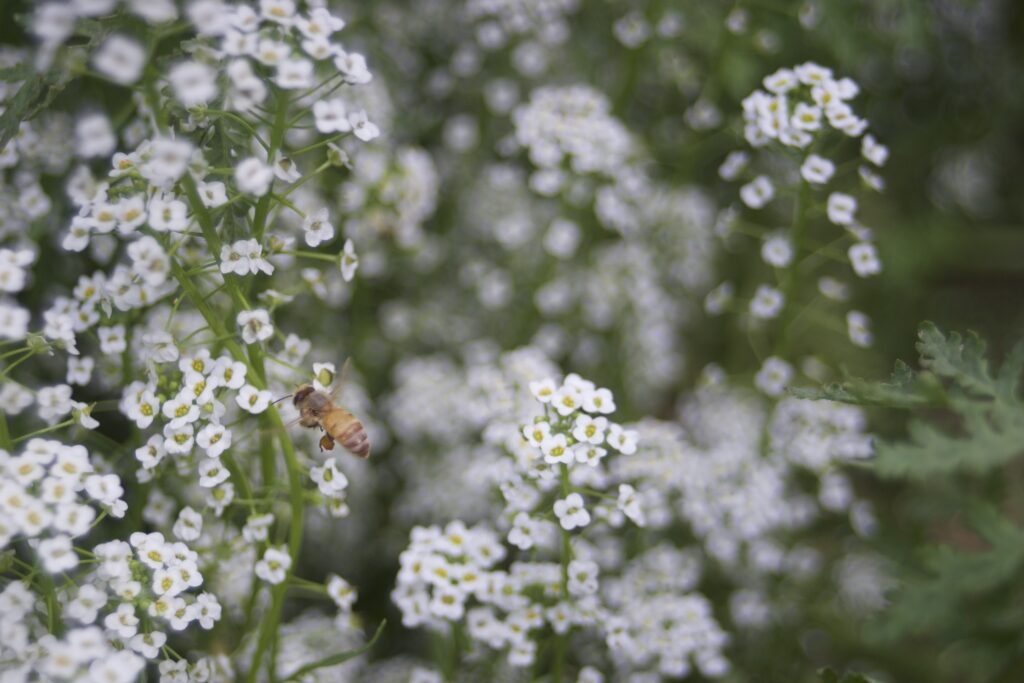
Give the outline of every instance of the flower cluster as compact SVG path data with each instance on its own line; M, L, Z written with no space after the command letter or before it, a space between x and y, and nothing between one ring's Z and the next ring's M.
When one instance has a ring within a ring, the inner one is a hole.
M869 122L855 113L850 102L859 94L859 86L850 78L836 78L831 70L810 61L790 69L781 69L763 79L765 90L757 90L742 101L746 141L761 154L761 165L773 175L758 172L754 158L745 150L729 153L718 171L723 180L750 178L739 191L742 202L755 217L792 194L794 222L789 232L767 230L732 211L722 219L727 231L750 235L761 240L761 261L780 275L781 287L770 284L759 284L746 309L752 321L766 321L786 315L791 319L799 307L811 304L798 298L795 269L823 257L838 259L834 244L816 245L810 238L810 207L821 207L830 224L845 231L836 244L847 242L846 257L858 277L876 276L882 270L872 231L857 218L858 202L854 194L841 186L849 183L841 170L847 165L825 155L825 145L845 150L844 139L858 139L862 160L857 169L861 184L880 192L885 182L872 168L884 166L889 150L867 131ZM867 315L852 309L846 313L850 339L858 346L870 345ZM707 298L706 309L715 315L730 305L733 292L732 283L724 283ZM845 285L831 277L822 277L817 292L827 299L842 302L848 298ZM790 168L793 154L799 158L796 168ZM828 236L825 242L834 242L835 236Z
M80 445L69 446L54 440L35 438L28 441L23 449L13 455L0 449L0 465L3 469L3 478L0 482L0 550L30 539L38 554L44 570L50 573L70 571L79 564L79 556L73 546L73 539L86 535L97 519L96 510L89 503L98 506L106 516L124 517L128 505L122 498L124 491L118 475L98 472L85 447Z

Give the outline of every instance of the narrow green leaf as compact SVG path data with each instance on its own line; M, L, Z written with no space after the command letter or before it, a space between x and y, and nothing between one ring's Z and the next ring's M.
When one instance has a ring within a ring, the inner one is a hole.
M371 640L361 647L357 649L334 654L300 668L285 678L285 682L296 680L305 674L318 669L337 665L345 662L369 651L375 644L384 631L387 621L383 620L378 627Z

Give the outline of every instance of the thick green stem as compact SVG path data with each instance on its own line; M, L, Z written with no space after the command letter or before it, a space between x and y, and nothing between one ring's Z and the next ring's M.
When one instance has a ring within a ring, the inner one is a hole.
M561 556L561 573L562 599L568 599L569 564L572 558L571 537L568 531L560 527L562 543ZM568 632L555 635L555 646L552 679L553 683L559 683L563 681L567 647ZM572 491L568 466L562 463L559 470L562 497L568 497Z

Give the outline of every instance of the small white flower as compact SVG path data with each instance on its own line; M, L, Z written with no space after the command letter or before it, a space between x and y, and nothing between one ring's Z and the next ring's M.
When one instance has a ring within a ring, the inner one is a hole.
M766 358L755 377L755 385L766 394L773 397L780 396L792 380L794 373L792 366L782 359L775 356Z
M879 259L875 247L871 243L861 242L851 246L848 251L848 255L854 270L859 277L867 277L880 273L882 269L881 261Z
M258 578L275 585L284 581L292 562L285 546L267 548L261 560L255 564L255 573Z
M250 157L239 162L235 168L234 179L240 191L260 197L264 196L269 192L274 176L272 169L258 158Z
M763 319L769 319L778 316L782 309L784 304L784 299L783 295L779 290L767 285L760 285L756 291L754 296L750 303L750 314L756 318Z
M618 497L616 507L631 520L639 526L643 527L646 523L646 518L638 496L636 490L631 485L625 484L620 484L618 488Z
M327 593L335 603L340 611L345 612L350 612L354 603L358 596L357 592L348 582L338 575L329 574L327 584Z
M590 413L610 414L616 410L616 406L612 392L608 389L604 388L597 388L584 394L582 402L583 410Z
M321 100L313 103L313 112L315 119L315 124L318 131L325 134L336 133L344 133L352 130L352 126L348 119L348 113L343 99L339 98L328 100Z
M116 83L125 86L131 85L139 80L146 63L146 53L144 47L135 40L119 34L115 34L109 37L96 52L93 57L93 65L98 72L106 76Z
M600 444L604 441L605 431L608 426L608 420L603 417L594 418L588 415L580 414L576 418L572 432L572 436L579 442L593 444Z
M550 378L537 381L531 381L529 384L529 389L536 399L542 403L549 403L556 392L558 388L554 380Z
M863 348L867 348L871 346L873 339L870 329L870 320L867 315L860 311L852 310L846 314L848 334L853 344Z
M857 207L857 202L855 198L849 195L837 192L830 195L827 202L827 214L830 221L836 225L847 226L854 222L854 217Z
M100 349L103 354L108 355L120 354L126 350L127 346L125 335L125 329L123 325L116 325L109 327L101 327L97 328L97 333L100 343Z
M329 220L329 213L327 208L322 208L314 212L309 213L304 220L303 225L305 243L311 247L315 247L324 242L330 241L334 237L335 233L334 228Z
M221 618L222 612L222 608L215 595L205 592L198 595L193 606L194 619L199 622L202 628L208 630L213 628L216 622Z
M544 454L544 461L551 464L563 463L568 464L574 461L574 456L567 442L567 437L563 434L553 434L545 439L541 444L541 449Z
M167 75L177 98L185 108L189 108L194 106L206 104L218 96L218 89L216 81L217 72L214 68L195 61L186 61L172 67Z
M274 330L268 311L262 309L240 311L236 317L236 322L242 333L242 337L246 344L252 344L266 340L273 336Z
M775 197L775 192L774 187L768 177L763 175L755 178L754 180L740 188L740 197L744 204L753 209L760 209L770 202Z
M228 470L218 458L207 458L200 462L198 468L198 472L200 476L199 485L205 488L214 488L229 478L230 474Z
M203 449L208 457L213 458L218 458L226 449L230 447L232 440L232 432L222 425L214 423L210 423L201 429L196 436L196 442L199 447Z
M198 182L197 188L200 200L206 208L215 208L223 205L228 201L225 183L218 181L211 182Z
M137 627L139 620L135 613L133 605L128 603L121 603L114 613L107 615L104 621L104 626L115 633L119 637L123 639L128 639L134 636L137 632Z
M555 500L553 510L563 529L570 530L587 526L590 522L591 518L589 513L585 508L583 499L581 495L577 493L571 493L564 499Z
M243 409L252 414L259 414L265 411L268 407L272 398L271 392L264 390L258 390L254 387L250 385L244 385L235 398L237 404Z
M636 451L639 438L638 432L634 430L628 430L616 424L611 424L608 431L607 439L607 443L615 448L625 455L633 455Z
M761 252L762 258L767 264L777 268L783 268L788 266L792 262L793 256L793 250L792 245L787 237L780 235L774 235L765 240L762 246Z
M78 558L72 546L71 538L62 535L40 541L38 551L44 569L51 574L67 571L78 565Z
M861 153L864 158L879 167L884 166L889 156L889 151L887 147L877 142L873 135L867 134L862 138Z
M201 515L191 507L187 506L180 511L177 519L173 527L173 534L182 541L189 542L197 540L201 535L203 523L203 519Z
M598 589L598 567L596 563L590 560L575 559L569 562L568 571L568 589L571 596L580 597L596 593Z
M348 113L348 120L356 137L365 142L371 141L380 136L380 131L378 127L368 120L366 112L363 110Z
M340 256L340 266L342 277L345 282L350 282L354 277L359 265L359 260L355 250L351 239L347 239L344 245L344 249Z
M809 183L819 185L827 183L835 173L835 164L831 161L815 154L810 154L801 166L801 176Z
M335 464L336 458L328 458L321 467L313 467L309 470L312 481L317 484L322 494L326 496L333 496L347 488L349 483L347 478L344 473L337 469Z

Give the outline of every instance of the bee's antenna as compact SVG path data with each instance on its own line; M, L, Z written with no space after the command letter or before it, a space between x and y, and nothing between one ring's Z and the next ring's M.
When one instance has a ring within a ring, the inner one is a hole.
M275 404L280 402L293 396L293 394L289 394L284 396L273 401L272 404Z

